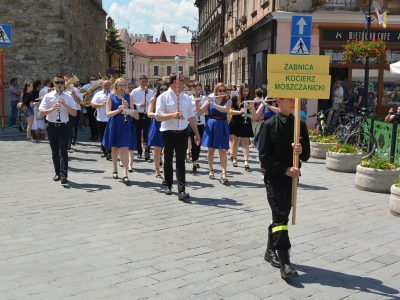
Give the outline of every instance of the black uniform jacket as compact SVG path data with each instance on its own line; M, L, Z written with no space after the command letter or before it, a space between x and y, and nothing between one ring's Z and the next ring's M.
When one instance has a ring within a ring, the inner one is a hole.
M293 149L292 144L294 140L294 118L292 114L288 116L279 113L274 116L266 120L261 126L259 140L259 158L264 174L265 179L269 180L287 178L291 178L285 175L286 169L293 166ZM302 152L299 156L300 160L307 161L310 156L310 143L307 128L305 122L300 122L300 142L302 146Z

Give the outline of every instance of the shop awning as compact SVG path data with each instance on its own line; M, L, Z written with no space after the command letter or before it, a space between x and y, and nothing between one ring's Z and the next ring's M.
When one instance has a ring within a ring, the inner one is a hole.
M395 63L390 64L390 72L393 74L400 74L400 61Z

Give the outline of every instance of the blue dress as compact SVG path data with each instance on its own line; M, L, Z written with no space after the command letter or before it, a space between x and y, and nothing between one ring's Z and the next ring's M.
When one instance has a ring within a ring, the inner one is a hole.
M209 105L209 118L206 124L204 129L204 133L202 141L202 146L205 147L217 149L229 149L229 126L227 120L227 113L223 113L214 108L212 105ZM219 105L223 106L229 100L225 100ZM225 119L214 119L212 116L221 117ZM210 100L214 103L216 103L214 97Z
M151 146L159 147L163 147L163 145L162 134L160 130L161 124L162 123L156 120L157 119L152 119L148 134L148 145Z
M136 136L136 130L131 130L134 129L133 118L129 116L127 116L128 123L124 123L124 115L118 114L110 118L109 118L104 134L102 144L105 148L111 149L113 147L121 148L124 147L129 147L130 150L134 150L135 146ZM118 99L114 94L110 94L111 102L111 110L116 110L122 103L122 99ZM129 94L125 94L123 98L129 102L130 100Z

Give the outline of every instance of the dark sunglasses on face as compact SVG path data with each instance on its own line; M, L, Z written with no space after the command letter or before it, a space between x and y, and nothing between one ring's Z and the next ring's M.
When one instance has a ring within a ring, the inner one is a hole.
M62 85L66 83L63 81L54 81L55 84L61 84Z
M166 91L167 89L160 88L160 91Z
M226 89L221 89L223 90L218 90L218 92L226 92Z
M227 89L227 91L232 91L232 89Z

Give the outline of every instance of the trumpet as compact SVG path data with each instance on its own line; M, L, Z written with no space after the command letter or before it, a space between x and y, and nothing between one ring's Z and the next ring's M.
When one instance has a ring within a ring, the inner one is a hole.
M57 122L61 122L61 110L60 106L57 109L58 116L56 120ZM58 103L60 104L60 100L62 92L60 86L57 93L59 94Z

